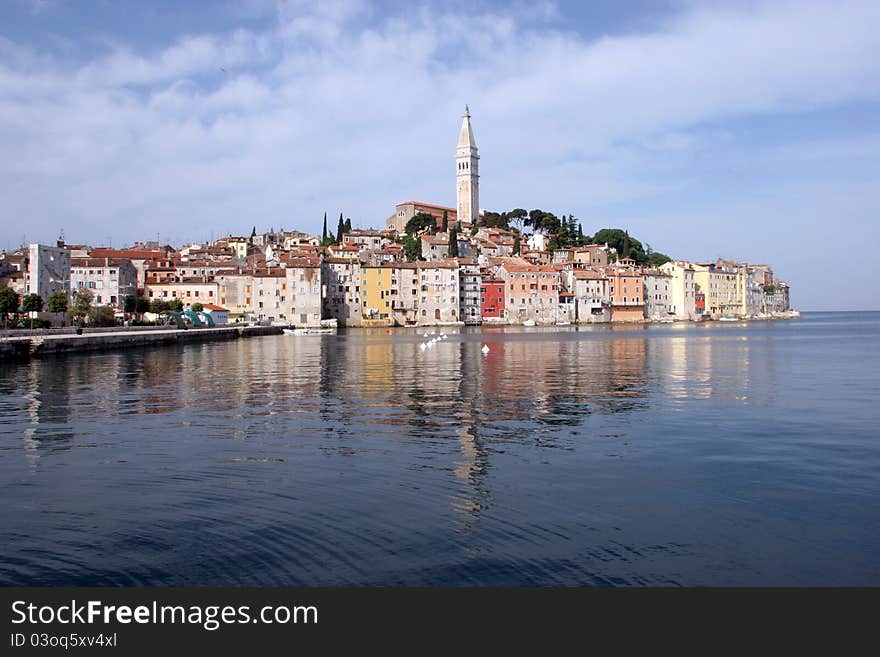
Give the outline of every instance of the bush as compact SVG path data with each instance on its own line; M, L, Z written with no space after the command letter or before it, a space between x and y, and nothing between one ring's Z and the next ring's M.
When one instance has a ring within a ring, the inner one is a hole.
M38 318L29 318L9 327L10 328L28 330L32 328L37 329L48 329L52 327L51 321L46 319Z
M95 306L90 309L89 314L89 319L92 326L104 327L115 326L116 322L114 314L114 308L107 306Z

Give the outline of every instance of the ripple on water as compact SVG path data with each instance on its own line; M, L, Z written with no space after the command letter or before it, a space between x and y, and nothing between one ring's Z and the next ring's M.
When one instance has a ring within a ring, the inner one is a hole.
M284 336L109 354L86 354L0 367L0 477L5 503L0 510L0 583L32 585L620 585L757 584L818 585L880 584L875 555L880 551L880 447L875 435L880 314L710 327L586 327L582 330L461 329L429 352L420 353L421 332L350 331L309 341Z

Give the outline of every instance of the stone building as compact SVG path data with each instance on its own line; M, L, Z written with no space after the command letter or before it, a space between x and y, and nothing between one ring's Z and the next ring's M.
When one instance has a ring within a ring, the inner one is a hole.
M93 295L92 305L110 305L121 310L124 306L124 300L126 296L136 296L138 291L138 271L130 260L123 258L108 258L86 257L88 258L71 258L70 263L70 289L71 295L81 288L89 289Z
M50 296L57 291L62 291L67 295L69 288L70 266L69 251L62 246L55 247L32 243L29 247L25 282L26 294L38 294L46 305Z

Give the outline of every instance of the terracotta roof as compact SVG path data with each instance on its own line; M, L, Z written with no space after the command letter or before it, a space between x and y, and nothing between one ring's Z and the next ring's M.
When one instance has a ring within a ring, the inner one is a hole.
M547 272L558 273L559 270L555 267L548 265L531 265L533 264L521 265L508 263L504 263L502 266L507 271L512 273L515 272L519 273L520 272Z
M605 275L601 272L593 270L573 269L571 274L577 279L585 279L596 280L605 278Z
M458 265L457 261L453 260L443 260L439 261L421 262L419 264L421 269L444 268L452 268L457 269Z
M451 213L457 214L456 208L449 207L445 206L441 206L428 203L413 201L406 201L401 203L396 204L396 207L399 207L403 205L412 205L435 209L438 210L445 210Z
M70 267L118 267L122 266L126 263L131 264L130 259L124 258L98 257L75 258L70 258Z
M90 257L98 257L102 258L107 257L113 257L133 259L167 259L167 251L163 250L122 249L112 249L99 247L94 249L90 253Z

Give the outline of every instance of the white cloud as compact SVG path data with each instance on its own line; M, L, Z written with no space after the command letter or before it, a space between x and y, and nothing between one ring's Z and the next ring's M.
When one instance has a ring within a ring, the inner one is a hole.
M647 214L653 201L689 185L695 177L686 157L716 146L726 121L785 112L828 112L847 104L880 101L880 80L874 70L880 55L880 5L873 2L691 5L654 31L588 41L567 29L554 29L555 3L524 4L501 14L419 6L387 18L365 2L266 4L256 0L243 9L250 15L276 14L271 30L192 35L151 53L120 46L105 56L82 62L63 61L25 45L0 39L0 140L4 154L0 190L13 217L28 224L34 238L52 239L62 224L72 240L100 240L112 230L118 243L161 232L178 239L204 237L223 228L239 232L254 224L317 229L322 212L342 209L359 223L378 225L405 196L451 204L454 195L452 157L460 113L469 102L482 158L483 206L501 209L515 206L544 207L590 219L621 215L618 206L642 203ZM765 155L799 167L798 145ZM683 226L675 242L687 252L697 224ZM850 146L830 146L843 161L857 148L858 136L849 136ZM657 248L673 252L668 233L649 240Z

